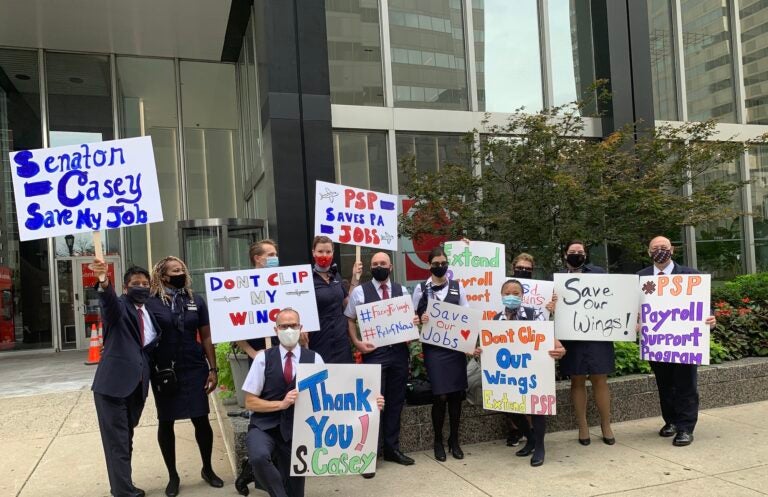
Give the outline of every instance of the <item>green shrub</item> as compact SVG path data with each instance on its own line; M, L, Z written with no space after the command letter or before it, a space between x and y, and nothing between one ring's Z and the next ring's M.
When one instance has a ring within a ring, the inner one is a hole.
M219 368L218 379L218 393L221 399L225 399L233 397L235 393L235 387L229 360L229 356L232 352L232 347L230 343L227 342L223 343L215 344L215 348L217 367Z
M651 373L650 362L640 359L639 345L635 342L614 342L615 360L615 370L612 376L623 376L632 374L647 373Z

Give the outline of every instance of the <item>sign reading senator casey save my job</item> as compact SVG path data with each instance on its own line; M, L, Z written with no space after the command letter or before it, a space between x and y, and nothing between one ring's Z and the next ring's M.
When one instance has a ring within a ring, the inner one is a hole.
M150 136L36 150L25 150L10 154L11 165L20 240L24 241L77 233L124 227L162 221L163 219L152 145Z

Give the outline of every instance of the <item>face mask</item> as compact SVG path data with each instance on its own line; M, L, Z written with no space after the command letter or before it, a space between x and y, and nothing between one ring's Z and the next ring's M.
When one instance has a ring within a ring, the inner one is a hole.
M566 260L569 266L573 268L579 268L584 264L586 259L586 255L582 254L566 254Z
M442 278L447 273L448 267L446 266L440 266L438 267L430 267L430 271L434 276L438 278Z
M390 268L378 266L372 268L371 271L373 278L380 282L386 281L388 279L390 272Z
M150 293L150 289L146 287L127 287L127 296L133 303L138 304L144 304L149 297Z
M327 272L334 261L332 256L314 256L315 265L315 269L320 272Z
M527 270L529 269L523 270L518 269L514 270L513 275L515 278L519 278L530 279L532 276L532 270Z
M173 275L169 276L168 284L176 289L180 289L186 287L186 274L182 273L182 274Z
M289 328L284 330L280 330L277 332L278 338L281 344L287 349L291 349L295 347L299 340L300 334L300 328Z
M279 265L279 258L276 256L269 256L271 257L266 257L265 267L270 268L278 267Z
M517 296L513 295L506 295L502 297L502 302L507 309L514 310L519 308L522 302L521 298Z
M651 252L651 256L654 262L660 264L665 264L671 258L672 254L672 250L662 249L656 249Z

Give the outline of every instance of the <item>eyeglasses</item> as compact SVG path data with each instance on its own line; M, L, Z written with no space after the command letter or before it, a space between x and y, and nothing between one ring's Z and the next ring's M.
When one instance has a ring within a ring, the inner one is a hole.
M515 266L514 269L516 271L532 271L533 268L532 267L520 266Z
M448 263L447 261L445 262L435 262L431 263L431 267L435 268L442 267L448 267Z
M276 325L277 329L282 331L285 330L292 328L296 328L300 326L298 323L283 323L285 324L280 324Z

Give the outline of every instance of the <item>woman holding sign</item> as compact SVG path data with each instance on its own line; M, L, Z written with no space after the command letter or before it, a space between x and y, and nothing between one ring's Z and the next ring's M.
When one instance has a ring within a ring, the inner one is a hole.
M164 493L170 497L178 495L180 479L176 467L175 437L174 426L175 420L190 419L195 428L195 436L202 459L201 477L211 486L221 488L224 482L214 473L211 462L213 442L213 432L208 419L209 405L207 395L215 390L217 383L217 371L215 354L211 339L208 312L205 300L192 292L189 272L184 261L169 255L154 266L151 278L151 297L145 305L155 318L161 328L161 339L155 355L156 368L152 380L158 416L158 441L169 475L169 482ZM175 383L175 388L167 389L168 382Z
M525 415L516 413L506 415L508 419L514 423L526 438L526 445L516 452L517 456L524 457L532 454L530 464L535 467L543 465L545 456L544 439L546 428L546 417L542 415L530 415L531 424ZM522 284L513 278L503 283L501 291L504 310L495 315L494 320L507 320L511 321L522 320L535 320L544 321L542 313L537 313L534 308L521 306L524 292ZM562 359L566 352L561 342L555 338L555 348L549 351L549 355L555 359Z
M610 422L610 392L606 377L614 371L614 344L609 341L571 341L563 342L569 353L560 363L560 374L571 377L571 394L578 425L578 442L585 446L591 444L587 417L587 402L586 381L588 376L592 385L594 398L601 420L602 437L605 444L614 445L615 441ZM606 273L605 269L587 263L587 253L583 241L573 240L565 246L564 257L566 268L560 272L573 273ZM554 313L557 295L553 294L552 302L546 308Z
M458 439L460 423L461 406L468 384L466 371L467 363L465 353L429 344L422 343L425 364L431 384L434 397L431 413L434 433L434 454L437 461L446 461L446 455L442 435L447 406L449 416L450 434L448 441L449 450L455 459L463 459L464 455L459 445ZM429 299L439 300L448 303L469 307L466 297L458 281L447 279L448 264L446 254L442 247L434 247L428 257L432 276L414 289L413 304L422 324L428 321L426 311ZM475 350L475 356L481 352L479 348Z

